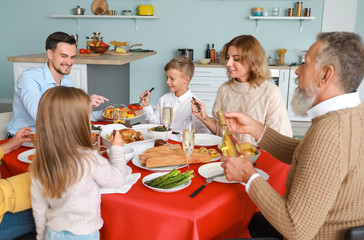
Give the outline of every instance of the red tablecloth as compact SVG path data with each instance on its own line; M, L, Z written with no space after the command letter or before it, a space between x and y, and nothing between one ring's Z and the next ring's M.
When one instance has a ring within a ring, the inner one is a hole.
M101 238L105 240L136 239L184 239L218 239L238 237L250 237L246 227L257 208L249 198L243 185L237 183L231 184L212 182L193 199L188 196L205 182L205 178L198 174L198 168L203 164L190 165L190 169L194 170L196 174L190 186L180 191L172 193L159 193L146 188L142 183L142 178L152 172L134 166L131 161L127 164L132 168L133 172L141 172L141 177L135 185L125 194L112 194L102 195L101 212L104 223L101 233ZM285 181L289 170L289 166L280 162L267 153L263 151L257 161L257 168L261 169L270 175L268 182L282 195L285 190ZM29 148L22 147L4 156L3 161L7 171L12 175L26 172L29 165L17 160L17 155ZM184 167L181 171L186 171L188 167Z

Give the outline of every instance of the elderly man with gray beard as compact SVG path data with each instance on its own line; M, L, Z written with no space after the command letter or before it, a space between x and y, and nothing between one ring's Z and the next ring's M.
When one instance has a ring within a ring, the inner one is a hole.
M248 228L252 237L263 237L267 239L344 239L345 232L352 227L364 225L364 103L361 103L357 89L364 77L364 46L362 40L357 34L345 32L319 33L316 41L309 49L306 56L306 62L296 70L299 83L292 102L292 107L297 114L306 115L312 117L312 124L302 140L295 139L282 135L270 128L241 113L225 113L230 131L241 133L248 133L256 139L261 139L258 145L283 162L291 165L286 182L287 191L284 196L280 196L257 172L253 166L248 155L243 158L222 157L222 166L228 180L246 183L246 192L260 210L253 218Z

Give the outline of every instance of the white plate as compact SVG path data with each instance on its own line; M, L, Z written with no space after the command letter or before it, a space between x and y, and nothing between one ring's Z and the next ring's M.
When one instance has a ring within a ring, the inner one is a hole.
M218 156L211 159L211 163L212 162L218 161L221 157L221 155L220 152Z
M136 116L131 118L125 118L125 120L130 120L138 118L144 115L144 110L135 110L135 112ZM109 121L113 121L113 119L111 118L106 117L103 112L102 117L105 119L103 120Z
M206 178L212 176L222 173L223 173L223 169L221 166L222 163L221 162L217 162L215 163L211 163L203 165L200 167L199 167L198 171L200 175ZM238 183L234 181L228 181L225 176L220 176L222 177L217 177L212 180L214 181L224 183ZM270 179L269 178L269 175L263 171L259 169L256 168L256 171L266 180Z
M154 172L164 172L173 170L174 168L179 169L184 167L187 165L178 165L168 166L162 167L148 168L142 165L140 160L139 156L135 156L132 160L132 163L136 166L143 169Z
M215 146L221 143L222 142L222 138L219 136L214 135L210 134L195 134L195 146L202 146L206 147L209 146ZM177 141L175 137L174 137L170 139L180 142L182 142L182 135L176 135L180 137L179 138Z
M28 156L34 154L35 154L35 149L31 149L31 150L26 151L19 154L17 158L19 159L17 160L27 163L31 163L31 160L28 159Z
M21 144L24 148L25 147L34 148L35 146L33 142L25 142Z
M151 187L145 184L145 182L154 178L161 176L168 173L164 172L160 172L158 173L153 173L146 176L142 179L142 181L144 185L145 186L152 190L159 192L167 193L174 192L181 190L187 187L191 184L191 180L188 181L174 188L168 189L163 189Z

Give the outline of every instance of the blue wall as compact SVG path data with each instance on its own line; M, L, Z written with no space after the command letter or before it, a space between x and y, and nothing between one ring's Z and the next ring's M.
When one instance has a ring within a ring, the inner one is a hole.
M0 15L0 19L3 33L0 42L0 99L12 99L14 86L12 64L6 57L44 52L44 43L47 36L54 31L64 31L70 34L78 34L80 38L79 43L81 47L85 47L85 37L90 35L94 32L100 32L106 42L114 40L135 43L144 43L143 48L153 49L157 51L157 55L131 63L131 102L137 101L141 92L153 86L157 89L153 93L152 103L155 104L160 96L168 91L164 82L164 65L175 56L177 48L194 48L195 59L204 58L204 52L207 43L214 43L217 51L221 50L223 44L240 34L251 34L258 38L267 52L267 56L277 57L275 49L285 47L288 51L285 59L286 63L299 62L298 50L306 49L313 43L315 36L321 29L323 6L323 0L304 0L304 7L311 7L315 20L305 21L303 25L303 32L299 32L299 21L268 20L261 21L258 32L255 31L255 20L248 20L251 8L259 6L266 8L277 6L281 8L281 15L285 14L286 9L293 6L296 1L292 0L271 1L267 0L149 0L142 1L128 0L108 0L109 8L117 10L119 15L123 9L131 9L135 11L136 7L141 4L150 4L154 6L155 15L160 18L149 20L139 20L139 31L136 31L134 19L81 19L79 31L75 19L69 19L49 18L50 14L71 14L71 9L79 5L87 10L85 14L92 14L91 9L92 0L64 0L60 1L52 0L18 0L3 2L5 11ZM358 12L363 12L364 5L363 1L359 1ZM364 15L357 16L357 22L363 22ZM363 36L364 31L358 27L356 31Z

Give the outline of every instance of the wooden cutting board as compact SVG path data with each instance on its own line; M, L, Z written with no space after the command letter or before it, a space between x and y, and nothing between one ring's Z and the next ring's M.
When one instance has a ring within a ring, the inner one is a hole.
M110 51L105 52L111 55L122 56L130 56L134 54L130 52L124 53L118 53L114 50L110 50Z
M92 12L96 15L103 15L107 12L108 8L108 4L106 0L94 0L91 7Z

